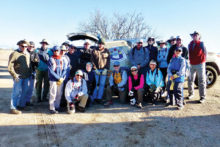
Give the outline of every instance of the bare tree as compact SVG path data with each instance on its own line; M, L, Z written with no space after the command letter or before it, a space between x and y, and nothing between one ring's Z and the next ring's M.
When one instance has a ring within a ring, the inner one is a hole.
M98 34L107 39L123 39L128 38L126 39L139 38L145 38L149 36L155 36L153 31L151 27L147 25L143 16L141 13L136 13L136 12L124 14L114 13L112 17L107 17L100 13L102 12L96 10L90 17L86 22L82 22L80 25L79 29L83 32L94 34L94 35L98 35Z

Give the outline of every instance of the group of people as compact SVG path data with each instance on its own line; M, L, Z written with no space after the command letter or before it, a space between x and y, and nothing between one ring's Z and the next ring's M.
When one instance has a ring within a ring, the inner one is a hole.
M200 41L201 35L196 31L191 34L192 40L187 48L183 46L181 37L177 36L176 38L172 37L167 41L159 41L157 48L155 40L152 36L147 39L148 46L143 46L143 40L139 40L134 48L131 49L128 56L131 66L129 70L120 66L120 62L116 60L113 64L113 71L110 71L110 54L109 50L105 48L105 41L102 37L98 41L98 46L92 49L90 41L85 41L83 48L78 48L68 42L64 42L61 46L53 46L50 50L48 47L49 44L45 38L40 43L42 47L35 49L35 43L31 41L22 40L17 43L19 48L11 53L9 59L8 68L9 72L13 78L14 83L11 98L11 114L19 114L23 111L28 111L33 104L31 99L35 86L36 90L36 95L38 102L49 102L49 110L51 114L56 114L63 108L67 108L67 112L71 114L76 111L84 112L87 106L91 106L95 103L102 104L109 106L113 104L112 96L115 95L119 96L120 102L123 103L129 102L138 108L143 108L143 100L147 98L153 105L157 104L158 99L167 92L167 106L176 104L178 109L184 108L183 85L188 72L188 83L189 99L193 98L194 92L193 84L195 79L195 73L198 72L200 99L201 104L205 101L206 92L205 64L207 53L203 42ZM165 81L168 74L168 82Z

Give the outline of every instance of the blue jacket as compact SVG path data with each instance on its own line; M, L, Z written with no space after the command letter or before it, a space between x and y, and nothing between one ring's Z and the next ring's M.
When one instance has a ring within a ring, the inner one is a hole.
M137 66L139 63L141 67L146 67L144 66L148 65L149 59L149 51L148 49L143 47L138 50L137 47L134 47L134 48L130 50L129 55L129 60L132 65L133 67L133 65L136 66Z
M53 54L53 52L49 49L45 50L41 48L39 48L35 50L38 55L39 59L40 59L40 61L38 65L38 70L43 71L47 71L48 69L48 63L49 59Z
M48 62L48 68L49 80L52 81L57 81L61 78L64 78L65 79L66 74L67 70L66 66L67 67L65 64L67 63L64 60L64 58L56 59L53 57L51 57Z
M158 64L159 62L159 68L167 68L168 67L167 58L169 50L168 48L162 48L158 51L157 60Z
M185 75L186 69L186 63L185 59L181 56L173 58L172 58L170 63L169 64L167 71L168 75L168 78L171 79L169 78L175 74L179 77L177 78L175 78L175 82L184 82Z
M161 71L157 68L155 68L155 69L152 73L152 70L150 69L147 71L146 76L146 84L149 86L153 84L154 85L158 88L159 87L164 87L163 76Z
M127 83L127 78L128 80L127 73L125 70L121 70L122 77L122 81L119 83L117 85L119 89L120 90L124 90L124 87ZM114 80L113 73L112 73L109 79L110 86L113 86L114 84Z

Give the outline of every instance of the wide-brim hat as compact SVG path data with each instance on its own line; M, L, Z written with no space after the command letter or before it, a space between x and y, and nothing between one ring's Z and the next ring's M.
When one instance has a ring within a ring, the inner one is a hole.
M68 51L66 50L68 50L65 45L61 45L60 50Z
M138 39L136 43L143 43L143 39L139 39L139 41Z
M28 46L29 46L29 42L28 41L24 39L25 40L21 40L17 42L17 45L26 44Z
M29 41L29 46L35 46L35 43L33 41Z
M182 53L182 47L179 47L174 50L176 51L181 51Z
M44 39L40 42L40 44L47 43L45 44L49 45L48 41L45 39Z
M70 45L69 41L66 41L61 44L63 45L68 45L69 46Z
M189 35L192 37L195 35L199 35L200 37L200 33L196 31L195 31Z
M166 41L162 40L158 41L159 46L161 44L166 44Z
M153 37L148 37L147 41L153 40L154 42L155 40L155 38Z
M98 44L102 44L105 45L105 39L104 38L100 38L98 41Z

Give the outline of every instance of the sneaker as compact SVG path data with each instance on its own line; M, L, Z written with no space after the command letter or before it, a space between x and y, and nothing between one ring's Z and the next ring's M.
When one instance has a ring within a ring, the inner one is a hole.
M190 100L191 99L193 99L194 95L190 94L192 95L190 95L186 98Z
M34 106L32 103L28 102L27 101L26 106Z
M179 106L177 107L179 111L180 110L181 110L185 107L183 106Z
M31 109L27 107L22 107L18 106L17 109L21 111L30 111Z
M54 110L50 110L50 113L53 114L58 114L58 111Z
M76 106L76 109L80 112L85 112L85 108L84 108L80 106Z
M68 114L72 114L75 113L75 105L74 104L70 104L69 106L69 110L67 112Z
M203 103L205 102L205 99L199 99L201 100L198 102Z
M136 107L142 109L143 107L141 103L137 104L136 103Z
M10 112L12 114L21 114L23 112L16 109L11 109Z
M104 102L104 106L109 106L113 104L114 103L110 100L108 101L105 103Z
M168 94L166 90L164 93L163 91L163 95L162 93L161 97L167 97Z

